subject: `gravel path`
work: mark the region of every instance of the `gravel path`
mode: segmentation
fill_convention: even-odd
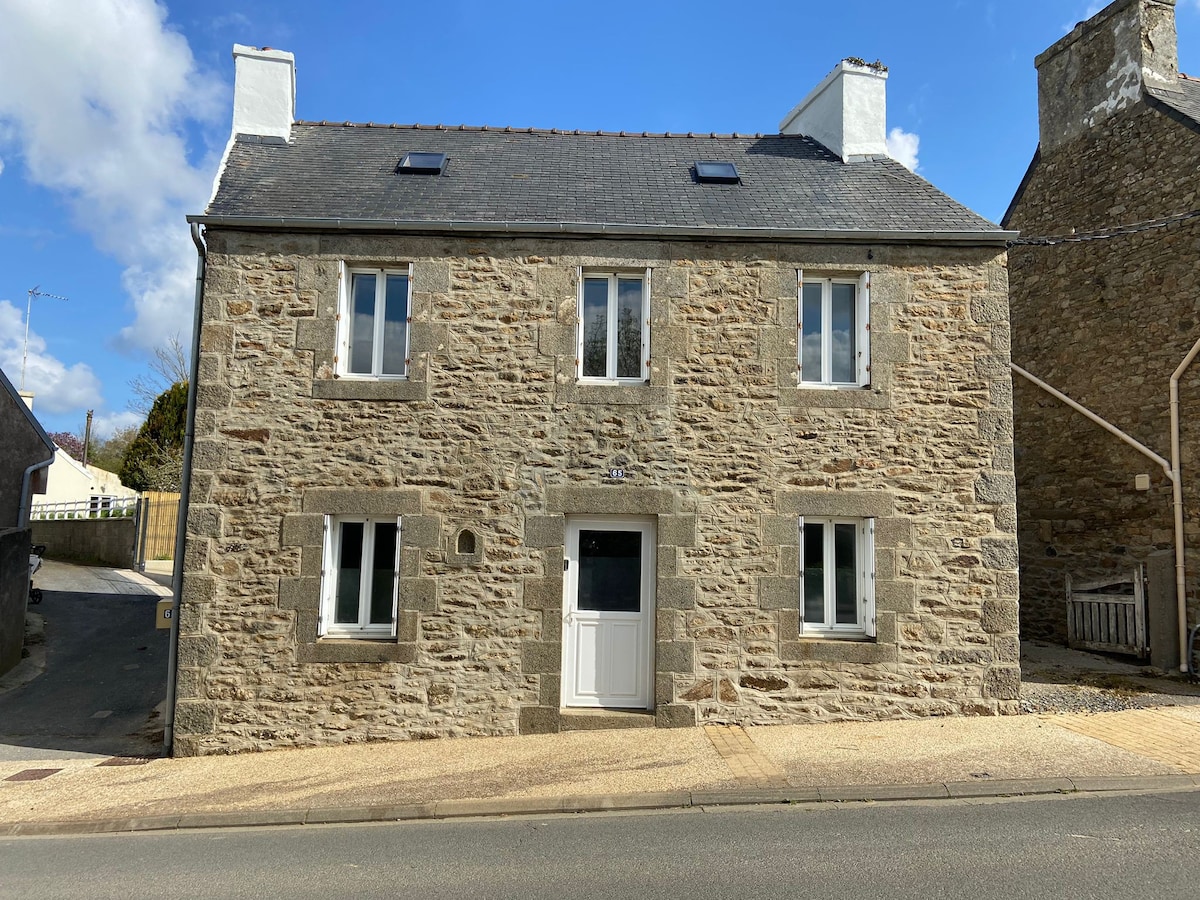
[[[1131,658],[1078,651],[1040,641],[1022,642],[1022,673],[1021,712],[1029,714],[1081,713],[1100,713],[1160,706],[1200,705],[1200,685],[1177,675],[1165,675],[1159,671],[1139,664]]]

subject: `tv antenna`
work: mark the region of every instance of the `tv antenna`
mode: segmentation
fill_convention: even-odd
[[[40,291],[40,284],[27,291],[27,312],[25,326],[25,333],[20,386],[20,391],[25,389],[25,376],[28,352],[30,317],[33,299],[39,297],[67,301],[69,298]]]

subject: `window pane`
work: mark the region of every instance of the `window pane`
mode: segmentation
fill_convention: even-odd
[[[392,620],[395,555],[397,535],[397,526],[393,523],[381,523],[374,524],[373,568],[370,595],[370,624],[389,624]]]
[[[579,541],[578,609],[583,610],[624,612],[638,612],[641,608],[641,533],[636,531],[603,531],[581,530]]]
[[[801,362],[802,382],[819,382],[823,381],[821,336],[822,330],[822,285],[818,283],[804,283],[802,290],[802,303],[801,316],[802,328],[801,351]]]
[[[352,373],[370,374],[372,370],[372,358],[374,338],[374,328],[376,277],[372,274],[354,274],[352,278],[352,285],[349,359],[348,371]]]
[[[642,279],[618,279],[617,362],[617,377],[626,378],[640,378],[643,374],[642,356],[643,314]]]
[[[381,374],[401,375],[406,373],[406,340],[408,309],[408,275],[386,275],[385,317],[383,343],[383,356]]]
[[[832,284],[831,330],[831,347],[832,381],[836,383],[856,383],[855,296],[855,286],[851,284],[836,284]]]
[[[365,524],[358,522],[343,522],[340,526],[340,532],[337,589],[334,620],[335,624],[359,624],[359,605],[362,571],[363,532]]]
[[[582,345],[582,375],[589,377],[607,377],[608,329],[608,279],[585,279],[583,309],[581,321],[583,332]]]
[[[856,586],[857,574],[856,557],[857,527],[852,524],[834,524],[835,606],[835,624],[855,624],[857,620],[857,595]]]
[[[803,585],[803,618],[806,623],[821,624],[825,623],[824,585],[824,525],[816,523],[806,523],[803,528],[803,558],[804,562]]]

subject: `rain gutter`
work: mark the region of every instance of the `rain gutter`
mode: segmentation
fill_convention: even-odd
[[[328,217],[195,215],[187,217],[190,223],[239,229],[303,231],[340,231],[538,235],[559,236],[598,236],[652,238],[763,240],[798,242],[813,241],[926,243],[989,246],[1005,246],[1020,234],[1016,231],[938,231],[826,229],[656,225],[649,224],[539,222],[480,222],[449,220],[438,221]]]

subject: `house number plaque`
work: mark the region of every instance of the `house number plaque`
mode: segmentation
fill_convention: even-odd
[[[626,478],[626,471],[622,468],[611,468],[607,470],[607,476],[609,479],[620,480]]]

